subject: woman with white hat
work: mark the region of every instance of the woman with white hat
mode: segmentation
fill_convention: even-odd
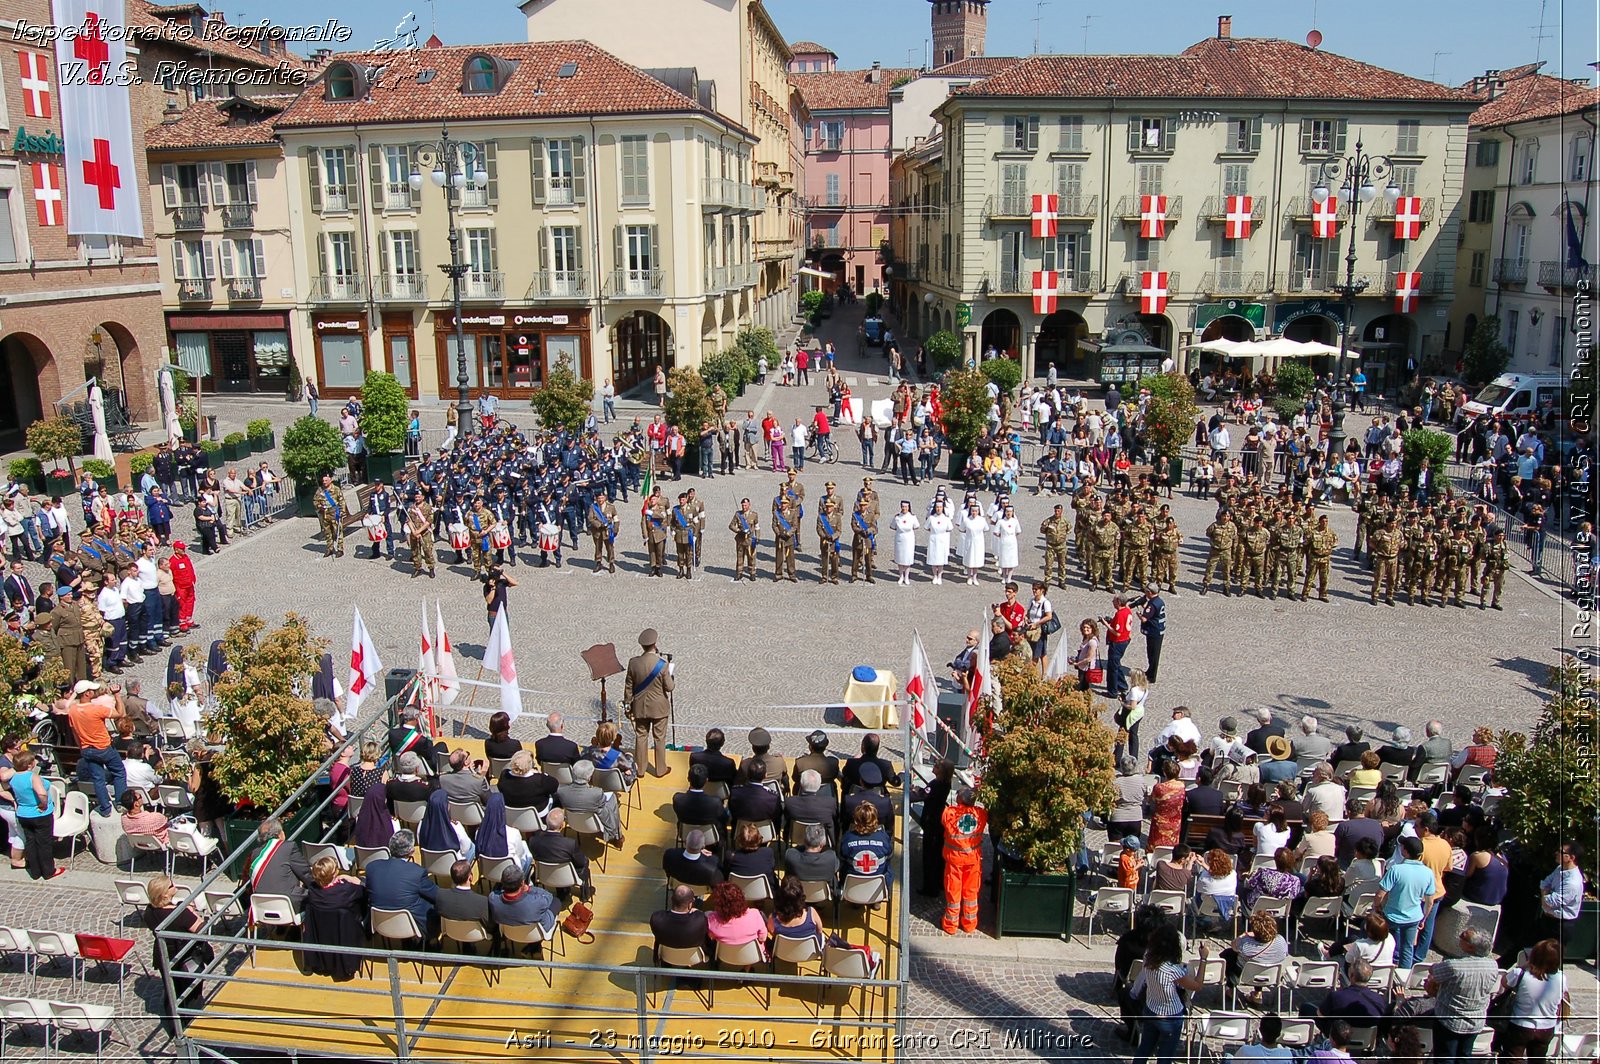
[[[933,575],[932,583],[936,585],[942,584],[942,573],[949,559],[951,534],[955,523],[946,511],[946,504],[944,498],[936,498],[932,505],[932,511],[927,521],[928,536],[926,550],[926,558]]]
[[[922,523],[912,511],[909,500],[902,500],[899,513],[892,517],[890,523],[895,535],[895,562],[900,571],[898,583],[902,585],[909,585],[911,567],[915,564],[916,534]]]

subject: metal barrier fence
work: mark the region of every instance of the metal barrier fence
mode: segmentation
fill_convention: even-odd
[[[482,1006],[482,1017],[535,1017],[540,1009],[569,1021],[595,1017],[613,1021],[609,1030],[631,1032],[614,1046],[573,1045],[574,1050],[604,1049],[611,1055],[647,1063],[660,1056],[725,1060],[730,1054],[675,1043],[663,1046],[658,1034],[670,1011],[651,1002],[651,988],[685,977],[685,970],[647,966],[618,967],[551,960],[463,955],[316,944],[317,954],[350,956],[386,975],[386,988],[338,984],[337,992],[365,995],[388,1004],[357,1021],[307,1013],[294,1018],[262,1013],[259,1022],[305,1029],[304,1047],[315,1046],[315,1032],[354,1032],[392,1046],[394,1060],[407,1060],[429,1039],[505,1046],[506,1034],[465,1033],[459,1029],[432,1035],[425,1026],[444,1001]],[[232,901],[229,905],[211,904],[197,932],[174,929],[181,906],[154,930],[167,1009],[182,1028],[208,1013],[207,999],[224,985],[241,985],[304,993],[309,988],[305,978],[269,976],[263,968],[244,968],[255,950],[297,951],[303,944],[225,933],[219,926],[228,913],[251,913],[248,882],[230,885],[222,878],[242,869],[256,847],[240,846],[201,880],[188,897]],[[868,1030],[884,1046],[902,1045],[906,1034],[906,992],[909,982],[911,788],[908,779],[900,794],[898,897],[892,897],[885,940],[894,950],[895,971],[877,978],[851,979],[825,973],[809,976],[695,969],[692,976],[718,986],[791,987],[823,993],[840,984],[863,996],[856,1018],[825,1015],[821,1009],[792,1021],[823,1030]],[[525,994],[503,997],[449,993],[455,978],[466,968],[502,972],[528,968],[551,980],[558,971],[595,972],[632,985],[635,1000],[629,1009],[567,1000],[530,1001]],[[345,749],[358,751],[369,732],[384,743],[399,709],[415,697],[415,680],[364,718],[309,778],[270,815],[292,826],[286,844],[299,845],[303,834],[318,842],[330,841],[343,818],[326,831],[317,830],[335,797],[331,791],[295,822],[290,815],[324,780]],[[232,1060],[227,1050],[272,1048],[228,1036],[211,1044],[186,1032],[178,1040],[182,1058]],[[425,990],[401,971],[408,964],[439,972],[438,991]],[[708,1010],[695,1017],[749,1025],[751,1013]],[[900,739],[906,751],[917,749],[908,712],[903,713]],[[817,1060],[816,1052],[770,1056],[768,1060]],[[867,1017],[867,1006],[883,994],[883,1015]],[[223,1013],[227,1019],[256,1018],[253,1014]],[[769,1023],[789,1022],[787,1017],[762,1016]],[[173,972],[186,984],[180,999]],[[846,1044],[860,1044],[861,1037],[840,1038]],[[210,946],[213,956],[206,961],[201,944]]]

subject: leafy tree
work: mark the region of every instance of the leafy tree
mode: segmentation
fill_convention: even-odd
[[[940,330],[931,335],[924,344],[924,351],[938,369],[950,369],[960,364],[962,353],[961,340],[956,334],[947,330]]]
[[[1463,377],[1469,384],[1476,385],[1486,384],[1505,371],[1511,357],[1511,351],[1499,339],[1501,326],[1499,318],[1491,316],[1482,320],[1468,341],[1463,356]]]
[[[304,385],[302,376],[297,360],[290,358],[288,366],[288,373],[286,381],[285,394],[286,401],[295,402],[299,401],[302,397]]]
[[[1001,390],[1002,395],[1010,397],[1021,382],[1023,374],[1021,364],[1018,360],[1002,357],[986,361],[981,364],[981,372]]]
[[[269,630],[265,621],[254,615],[241,616],[229,626],[223,638],[223,653],[230,667],[214,688],[218,707],[207,720],[212,738],[226,744],[215,760],[214,775],[221,792],[234,801],[246,802],[266,813],[277,808],[310,777],[325,755],[325,727],[310,698],[311,678],[328,643],[312,636],[304,618],[290,612],[279,628]]]
[[[286,474],[299,483],[313,485],[319,482],[321,476],[342,467],[346,460],[342,439],[338,429],[327,421],[308,415],[295,421],[286,431],[282,442],[283,462]]]
[[[996,671],[1004,707],[983,735],[983,773],[978,797],[989,810],[991,829],[1006,846],[1021,855],[1030,868],[1045,873],[1063,872],[1071,866],[1081,844],[1085,811],[1108,809],[1115,797],[1111,754],[1114,736],[1098,716],[1091,693],[1076,690],[1073,679],[1044,680],[1027,660],[1014,656],[999,663]]]
[[[813,289],[802,294],[800,298],[800,304],[803,311],[810,316],[819,313],[826,296],[820,289]]]
[[[1138,387],[1149,389],[1152,395],[1145,409],[1143,430],[1150,449],[1163,458],[1177,457],[1186,443],[1192,438],[1195,423],[1199,418],[1199,410],[1194,400],[1194,391],[1186,377],[1176,372],[1141,379]]]
[[[690,442],[687,452],[697,452],[696,442],[704,425],[716,422],[716,415],[705,382],[696,370],[680,367],[672,370],[669,376],[669,391],[664,410],[666,421],[677,428]]]
[[[1274,387],[1277,397],[1301,402],[1311,393],[1315,380],[1315,375],[1308,365],[1298,362],[1285,362],[1279,366],[1274,378]]]
[[[27,428],[25,438],[27,446],[41,461],[59,463],[66,460],[69,470],[74,468],[73,460],[79,454],[83,444],[82,431],[78,422],[71,417],[61,416],[46,420],[36,421]]]
[[[367,374],[361,394],[362,410],[360,417],[360,429],[365,436],[369,451],[374,454],[386,454],[398,451],[403,447],[408,419],[408,399],[404,389],[392,374],[374,371]]]
[[[742,354],[747,367],[744,383],[755,381],[756,369],[761,358],[765,357],[769,367],[777,366],[781,360],[781,354],[775,336],[770,329],[760,326],[753,326],[742,329],[735,337],[734,350]]]
[[[753,380],[755,375],[746,376],[747,364],[745,354],[734,347],[704,357],[698,371],[708,390],[720,384],[728,397],[734,397],[748,380]]]
[[[0,630],[0,735],[9,734],[27,735],[32,727],[27,716],[34,706],[47,703],[55,698],[61,684],[71,679],[58,655],[42,651],[45,642],[54,638],[48,633],[40,633],[33,647],[24,647],[18,639],[6,632]]]
[[[946,373],[941,390],[943,409],[942,420],[946,436],[952,449],[958,452],[971,453],[986,429],[989,412],[993,403],[988,391],[988,378],[978,371],[963,369]]]
[[[1409,430],[1402,437],[1403,476],[1406,484],[1414,484],[1424,458],[1428,460],[1436,478],[1443,476],[1455,451],[1454,438],[1446,433],[1432,429],[1418,428]]]
[[[883,301],[881,293],[874,291],[867,293],[863,300],[867,315],[875,317],[879,314]]]
[[[562,355],[556,365],[552,367],[543,386],[530,397],[530,402],[542,426],[553,429],[564,428],[571,432],[577,432],[581,430],[592,408],[594,390],[592,381],[578,379],[572,368],[570,357]]]
[[[1500,735],[1494,782],[1507,790],[1499,811],[1508,836],[1521,841],[1540,876],[1557,867],[1560,845],[1572,841],[1584,842],[1585,853],[1579,864],[1587,883],[1600,874],[1600,858],[1593,843],[1597,817],[1600,813],[1600,763],[1592,756],[1600,737],[1596,712],[1600,702],[1600,683],[1593,668],[1568,656],[1551,672],[1552,698],[1546,704],[1531,736],[1515,731]]]

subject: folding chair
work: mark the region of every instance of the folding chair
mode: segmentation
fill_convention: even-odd
[[[1429,762],[1422,765],[1419,769],[1415,783],[1417,787],[1429,787],[1447,782],[1450,767],[1448,762]]]
[[[1118,915],[1125,916],[1131,921],[1136,899],[1135,893],[1132,889],[1106,886],[1095,893],[1090,914],[1090,934],[1092,939],[1095,921],[1099,920],[1103,924],[1103,917],[1109,915]]]
[[[158,785],[157,792],[159,805],[169,816],[189,811],[193,808],[192,797],[187,786],[183,784],[162,783]]]
[[[1253,991],[1262,991],[1271,990],[1274,994],[1274,1011],[1281,1011],[1281,995],[1285,972],[1285,964],[1281,962],[1273,964],[1264,964],[1254,961],[1245,961],[1233,985],[1233,1006],[1237,1008],[1239,991],[1247,989]]]
[[[1314,1020],[1307,1018],[1296,1018],[1284,1017],[1282,1021],[1283,1025],[1279,1044],[1292,1050],[1305,1050],[1318,1035]]]
[[[1223,916],[1215,895],[1209,894],[1196,894],[1195,899],[1195,912],[1198,921],[1214,921],[1218,923],[1229,923],[1232,929],[1227,937],[1231,940],[1237,934],[1239,908],[1236,901],[1232,918]]]
[[[1382,763],[1380,767],[1381,778],[1386,781],[1393,782],[1399,785],[1404,784],[1409,771],[1409,766],[1404,764]]]
[[[601,839],[602,850],[600,858],[601,872],[604,874],[609,847],[604,841],[605,829],[601,823],[597,813],[588,811],[574,811],[568,810],[567,828],[579,837],[580,845],[584,836],[591,836]]]
[[[1376,1026],[1352,1026],[1348,1050],[1352,1056],[1372,1054],[1375,1050],[1377,1042],[1378,1030]]]
[[[1215,986],[1219,990],[1219,998],[1225,1001],[1226,995],[1226,963],[1221,956],[1213,956],[1201,961],[1196,961],[1194,965],[1195,974],[1202,984],[1202,988]]]
[[[726,880],[740,887],[743,892],[748,903],[753,904],[764,901],[772,901],[773,897],[770,880],[764,875],[749,876],[730,874]]]
[[[1293,940],[1290,925],[1292,906],[1291,900],[1265,896],[1257,898],[1248,913],[1246,919],[1260,913],[1270,914],[1276,918],[1279,928],[1291,945]]]
[[[614,767],[607,769],[596,769],[592,778],[593,785],[608,793],[615,794],[620,808],[624,826],[628,825],[631,809],[636,805],[642,806],[642,797],[637,787],[629,784],[620,769]]]
[[[117,966],[119,1002],[122,998],[125,987],[125,978],[128,962],[127,957],[136,945],[135,940],[82,933],[75,935],[78,954],[81,961],[95,961],[99,967],[111,963]]]
[[[1466,786],[1475,790],[1482,791],[1487,785],[1490,775],[1490,770],[1480,765],[1470,764],[1463,766],[1455,780],[1455,787]]]
[[[556,780],[558,784],[569,784],[573,782],[571,764],[556,763],[538,762],[541,773],[550,776]]]
[[[1216,1055],[1220,1061],[1223,1056],[1224,1048],[1231,1045],[1242,1045],[1250,1041],[1255,1019],[1251,1014],[1236,1012],[1212,1012],[1197,1014],[1190,1029],[1192,1041],[1198,1042],[1202,1056],[1205,1051],[1207,1041],[1216,1042]]]
[[[176,824],[169,826],[169,847],[173,856],[186,856],[196,858],[200,863],[200,876],[205,876],[209,859],[219,850],[219,841],[215,838],[200,834],[197,829]]]
[[[1380,994],[1388,996],[1396,974],[1396,969],[1394,965],[1378,965],[1372,967],[1372,975],[1363,985]]]
[[[1342,966],[1339,961],[1331,960],[1301,961],[1294,970],[1292,984],[1295,991],[1303,994],[1307,991],[1321,991],[1330,992],[1336,988],[1342,972]]]
[[[90,831],[90,804],[88,796],[80,791],[71,791],[64,794],[52,826],[54,841],[69,839],[69,861],[75,857],[76,843]]]

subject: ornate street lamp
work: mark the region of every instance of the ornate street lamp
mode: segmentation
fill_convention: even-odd
[[[1400,195],[1400,188],[1386,182],[1394,168],[1389,157],[1365,152],[1359,138],[1354,153],[1341,159],[1331,159],[1319,165],[1319,182],[1310,190],[1313,200],[1319,205],[1325,203],[1332,193],[1327,182],[1336,181],[1342,184],[1338,195],[1350,208],[1348,251],[1345,260],[1345,279],[1331,288],[1342,296],[1343,310],[1338,359],[1332,390],[1332,423],[1329,435],[1329,461],[1335,461],[1342,452],[1345,440],[1343,421],[1348,397],[1348,388],[1345,370],[1350,330],[1353,326],[1355,296],[1366,290],[1370,280],[1355,277],[1356,243],[1359,229],[1358,220],[1362,204],[1371,203],[1381,193],[1377,182],[1384,182],[1381,192],[1388,206],[1393,207]]]
[[[472,408],[468,392],[467,356],[462,315],[462,280],[471,267],[460,259],[460,235],[456,215],[461,196],[465,190],[487,187],[488,179],[485,163],[474,145],[450,139],[446,125],[441,124],[441,138],[437,142],[420,146],[415,150],[409,182],[412,191],[420,191],[424,182],[422,168],[429,167],[432,184],[444,190],[448,219],[450,263],[441,267],[452,282],[452,302],[457,364],[457,447],[461,446],[471,430]]]

